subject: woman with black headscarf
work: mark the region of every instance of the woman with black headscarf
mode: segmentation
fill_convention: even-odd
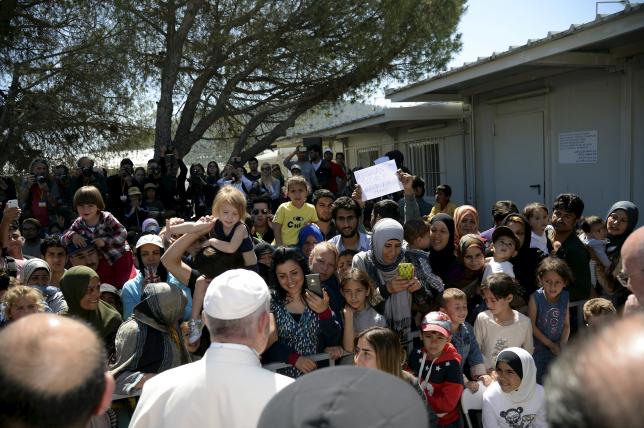
[[[446,282],[446,286],[450,285],[447,281],[450,270],[454,268],[456,261],[454,238],[455,234],[455,229],[454,220],[447,214],[441,213],[432,217],[430,221],[430,238],[429,261],[432,271]]]
[[[113,354],[116,334],[122,321],[120,314],[110,305],[100,300],[100,280],[98,274],[91,268],[84,266],[75,266],[66,271],[61,280],[60,287],[68,306],[67,315],[82,319],[92,326],[103,340],[109,357]]]
[[[135,306],[133,316],[119,327],[116,339],[116,361],[112,366],[111,373],[116,379],[116,394],[130,395],[133,390],[142,388],[144,383],[153,376],[166,370],[191,362],[191,358],[185,346],[179,325],[187,300],[181,290],[164,282],[146,284],[141,301]]]
[[[613,204],[608,213],[606,221],[607,233],[607,239],[606,252],[610,261],[610,265],[608,269],[604,269],[603,265],[598,262],[596,268],[597,277],[598,283],[601,287],[600,294],[612,301],[616,308],[623,306],[630,292],[620,282],[617,276],[621,271],[621,260],[620,255],[622,246],[628,237],[633,232],[638,221],[638,207],[633,203],[629,201],[620,201]],[[591,252],[592,257],[596,258],[593,252]]]

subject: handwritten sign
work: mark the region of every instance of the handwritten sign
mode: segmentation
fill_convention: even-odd
[[[370,167],[359,170],[354,173],[356,181],[362,188],[362,201],[369,200],[403,190],[402,184],[398,179],[396,163],[393,159]]]
[[[592,131],[586,131],[562,133],[559,134],[559,164],[580,164],[597,163],[598,157],[598,148],[597,144],[598,138],[596,129]]]

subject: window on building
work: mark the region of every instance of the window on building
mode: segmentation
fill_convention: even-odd
[[[427,194],[431,195],[436,186],[440,184],[441,180],[440,159],[439,155],[440,145],[444,142],[444,138],[440,137],[413,141],[408,143],[407,155],[405,159],[405,163],[414,175],[422,177],[425,181]]]
[[[381,156],[379,154],[379,149],[375,147],[360,149],[357,150],[357,166],[364,167],[372,166],[374,160]]]

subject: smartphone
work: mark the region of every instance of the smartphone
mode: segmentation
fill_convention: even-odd
[[[403,262],[398,265],[398,273],[400,277],[407,280],[411,280],[413,277],[414,268],[412,263],[407,263]]]
[[[17,208],[19,207],[17,199],[11,199],[13,200],[8,200],[7,203],[6,207],[9,208]]]
[[[316,294],[321,298],[323,298],[323,293],[319,274],[309,274],[305,276],[306,285],[306,289]]]

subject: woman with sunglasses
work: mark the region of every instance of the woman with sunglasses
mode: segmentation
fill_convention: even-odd
[[[261,176],[255,183],[256,189],[258,194],[270,198],[271,202],[271,206],[274,210],[279,205],[280,193],[281,190],[280,181],[272,175],[271,165],[265,161],[261,166]]]

